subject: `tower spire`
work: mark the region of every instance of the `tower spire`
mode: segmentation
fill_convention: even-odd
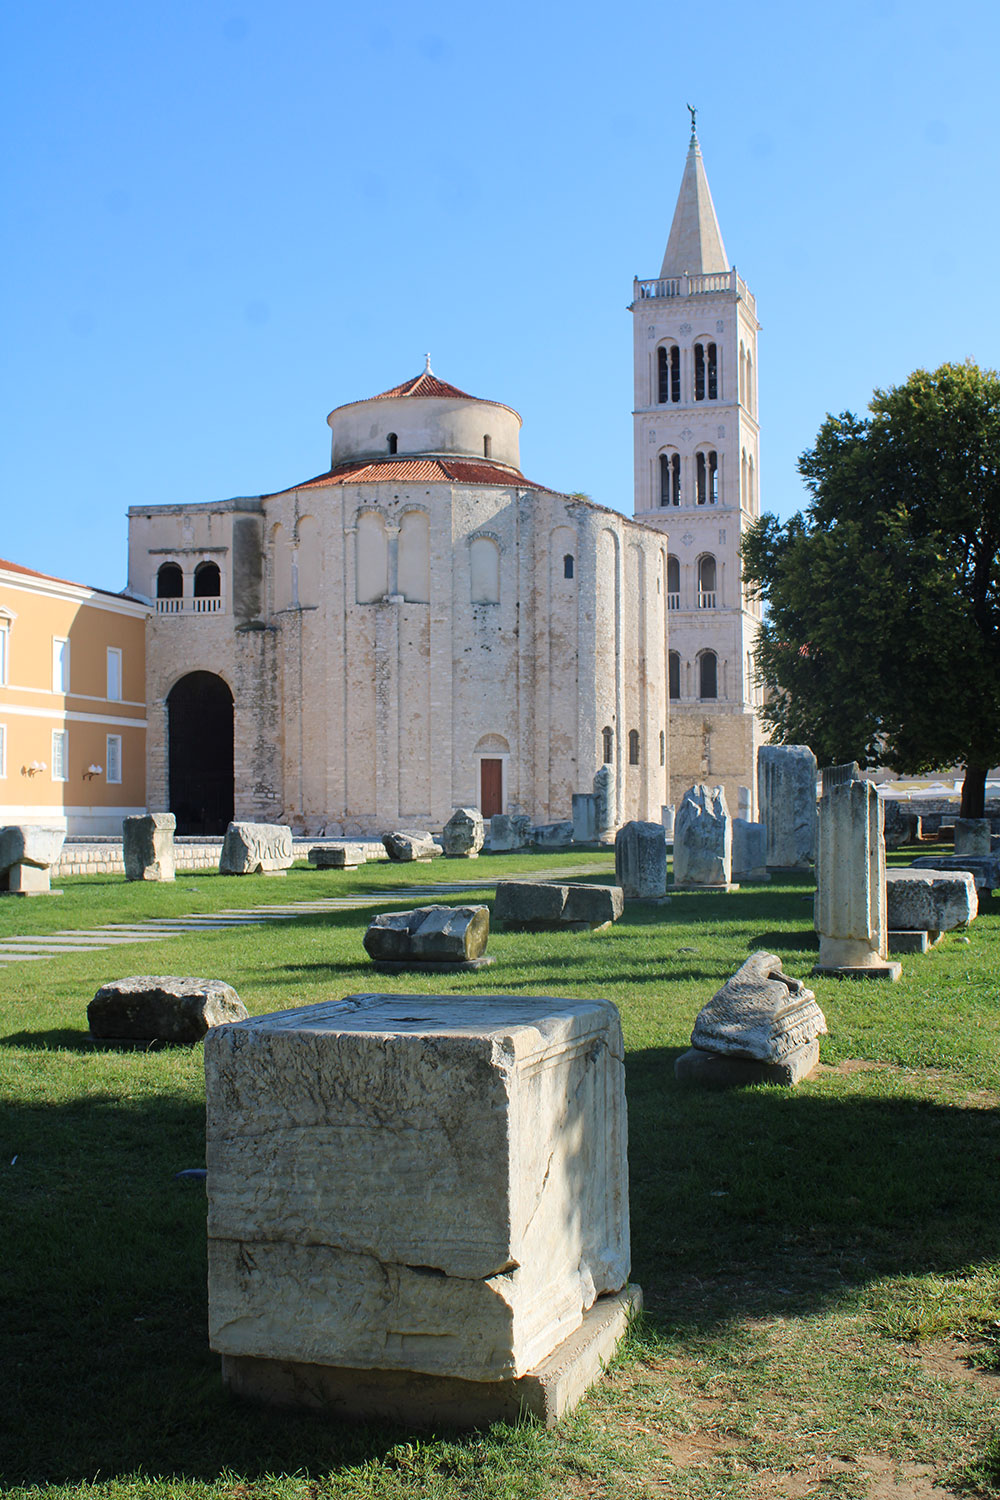
[[[660,272],[660,278],[672,278],[688,273],[695,275],[725,272],[729,267],[696,132],[696,108],[687,105],[691,118],[691,134],[689,148],[665,253]]]

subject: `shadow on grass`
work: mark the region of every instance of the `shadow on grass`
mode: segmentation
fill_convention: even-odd
[[[382,1457],[402,1435],[243,1406],[221,1387],[218,1358],[207,1349],[205,1193],[174,1174],[204,1164],[204,1112],[195,1100],[137,1089],[131,1096],[94,1095],[9,1109],[0,1128],[0,1157],[8,1213],[2,1252],[7,1310],[0,1352],[0,1420],[5,1482],[45,1484],[136,1472],[212,1480],[224,1470],[256,1478],[272,1473],[316,1475]],[[628,1079],[634,1272],[656,1322],[686,1333],[710,1332],[741,1316],[821,1310],[867,1280],[891,1273],[951,1272],[997,1257],[1000,1205],[995,1190],[1000,1158],[1000,1120],[996,1111],[949,1108],[920,1100],[897,1082],[868,1078],[806,1084],[795,1091],[753,1088],[712,1094],[676,1084],[672,1067],[680,1049],[656,1048],[630,1055]]]

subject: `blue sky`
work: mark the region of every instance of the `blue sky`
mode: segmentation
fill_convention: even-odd
[[[689,5],[399,5],[136,0],[36,0],[7,10],[2,42],[8,159],[1,172],[7,212],[0,555],[45,571],[115,589],[126,582],[126,511],[129,504],[201,502],[280,489],[329,466],[327,411],[416,375],[430,350],[436,374],[473,393],[512,404],[523,415],[522,468],[532,478],[631,512],[631,279],[657,274],[683,166],[691,101],[728,253],[758,298],[763,507],[787,516],[804,502],[794,463],[828,410],[862,409],[873,389],[950,358],[1000,364],[997,284],[1000,8],[975,0],[946,7],[921,0]]]

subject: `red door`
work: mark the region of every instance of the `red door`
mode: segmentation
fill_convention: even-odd
[[[498,758],[482,758],[480,762],[481,787],[480,792],[480,810],[484,818],[488,818],[503,811],[502,796],[502,760]]]

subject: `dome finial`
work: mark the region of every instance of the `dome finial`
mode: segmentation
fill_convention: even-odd
[[[691,117],[691,144],[697,143],[696,128],[696,108],[688,104],[687,107]]]
[[[429,352],[426,355],[425,369],[424,373],[429,374],[433,374],[431,367],[431,356]]]

